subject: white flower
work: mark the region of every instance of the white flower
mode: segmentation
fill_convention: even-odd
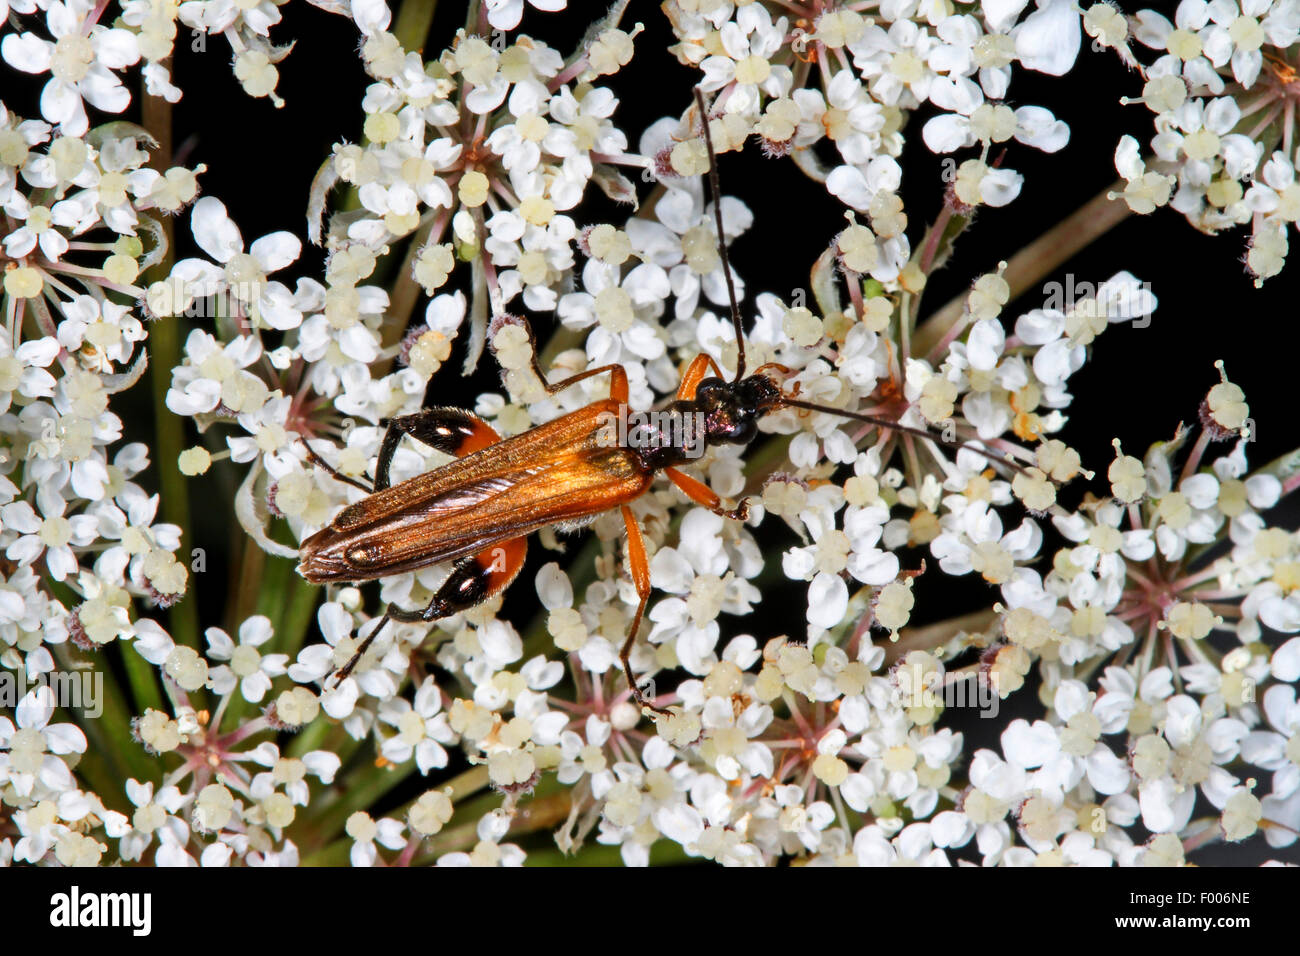
[[[0,414],[9,410],[14,394],[21,395],[29,399],[49,398],[54,395],[56,380],[47,370],[59,355],[59,341],[51,336],[26,340],[14,348],[7,338],[0,340]]]
[[[706,57],[700,64],[705,76],[700,88],[707,92],[727,87],[730,91],[726,108],[729,112],[748,115],[757,109],[760,91],[777,97],[788,88],[792,76],[788,66],[773,66],[768,60],[784,45],[788,22],[784,16],[773,21],[771,14],[758,3],[739,7],[734,21],[727,21],[719,32],[720,54]]]
[[[98,109],[111,113],[122,113],[130,102],[130,94],[113,72],[139,62],[139,52],[135,34],[129,30],[84,24],[84,19],[93,6],[81,0],[52,0],[45,8],[46,25],[54,41],[46,40],[30,32],[5,36],[0,46],[0,56],[14,68],[30,74],[51,73],[41,95],[41,112],[47,121],[59,125],[65,136],[80,136],[86,133],[88,125],[83,99]]]
[[[257,649],[274,636],[270,620],[263,615],[253,615],[240,624],[238,645],[220,628],[208,628],[205,633],[209,648],[208,655],[211,659],[231,662],[210,669],[208,677],[209,686],[218,694],[223,696],[232,692],[237,683],[244,698],[253,703],[260,702],[271,687],[271,678],[286,673],[288,656],[284,654],[261,654]]]
[[[223,202],[213,197],[202,197],[191,210],[191,226],[195,241],[222,269],[200,259],[186,259],[176,263],[171,274],[182,280],[190,294],[201,297],[224,293],[249,309],[249,317],[271,329],[286,330],[295,328],[302,323],[302,290],[297,297],[281,283],[267,280],[267,274],[283,269],[298,259],[302,243],[291,233],[283,231],[271,233],[254,241],[246,252],[238,227],[229,217]],[[319,286],[314,284],[305,294],[314,298]]]
[[[84,514],[65,516],[63,507],[58,507],[42,518],[26,500],[0,507],[0,514],[6,527],[18,532],[20,536],[6,550],[6,556],[25,566],[44,556],[49,573],[56,581],[61,581],[77,570],[78,561],[73,548],[89,545],[97,536],[97,522],[92,516]]]
[[[715,649],[719,633],[718,614],[724,611],[731,614],[747,614],[760,596],[759,591],[731,567],[731,559],[721,534],[725,518],[700,508],[693,508],[683,520],[679,546],[661,548],[651,561],[651,581],[658,589],[672,596],[663,598],[652,605],[647,616],[652,626],[645,640],[652,644],[670,644],[687,672],[699,675],[706,674],[716,661]],[[742,541],[741,548],[752,547],[752,542]],[[739,562],[741,574],[745,572],[744,562]],[[755,563],[749,569],[756,571]]]
[[[1064,75],[1072,68],[1079,52],[1081,41],[1080,16],[1074,0],[1037,0],[1038,9],[1011,32],[1016,42],[1016,54],[1022,65],[1034,70],[1056,76]]]
[[[441,712],[441,692],[431,676],[417,688],[413,704],[400,697],[382,701],[378,715],[380,720],[396,729],[396,733],[383,741],[380,752],[387,759],[400,765],[414,756],[421,773],[427,775],[431,769],[446,767],[449,758],[442,745],[452,743],[457,737],[448,724],[446,714]]]
[[[976,569],[990,583],[1001,584],[1011,578],[1015,561],[1028,559],[1037,554],[1042,541],[1041,529],[1030,519],[1026,518],[1017,529],[1004,534],[1000,517],[983,502],[974,502],[959,514],[946,516],[942,520],[945,530],[931,543],[931,549],[946,574],[962,575]]]
[[[189,839],[190,828],[177,814],[190,800],[175,786],[162,787],[155,795],[153,782],[140,783],[133,778],[126,781],[125,789],[128,797],[136,808],[133,814],[129,831],[120,837],[119,854],[124,861],[139,861],[157,833],[162,841],[164,831],[172,838],[160,847],[155,857],[157,865],[165,865],[168,853],[184,846]]]
[[[729,301],[716,244],[712,206],[704,202],[702,184],[694,178],[673,185],[655,207],[656,223],[640,218],[630,219],[626,226],[634,251],[644,260],[667,270],[677,318],[685,318],[694,315],[701,291],[715,305],[726,306]],[[728,243],[746,232],[753,222],[753,215],[742,202],[730,197],[722,197],[723,232]],[[732,271],[738,298],[744,295],[744,282]]]
[[[378,844],[388,849],[395,850],[404,846],[406,841],[403,835],[403,824],[395,819],[385,817],[376,822],[366,813],[358,811],[349,817],[346,824],[346,832],[354,841],[350,851],[351,864],[357,867],[374,866],[379,860]]]
[[[25,221],[25,225],[16,229],[4,237],[5,252],[11,259],[21,259],[31,254],[39,244],[42,256],[49,261],[58,261],[68,249],[68,239],[53,226],[68,224],[55,222],[52,210],[42,205],[33,206],[20,197],[18,201],[12,201],[8,204],[13,218]]]
[[[494,28],[500,30],[514,30],[521,21],[525,6],[525,0],[486,0],[488,22]],[[566,8],[566,0],[527,0],[527,5],[544,12],[559,12]]]
[[[1297,704],[1295,687],[1275,683],[1264,694],[1264,710],[1273,729],[1252,731],[1241,740],[1242,757],[1252,764],[1274,772],[1271,797],[1285,801],[1300,789],[1300,763],[1296,758],[1300,753],[1300,704]]]
[[[260,378],[244,370],[262,356],[261,340],[252,336],[239,336],[224,345],[211,335],[199,329],[193,329],[185,342],[187,363],[174,369],[171,386],[167,394],[167,407],[179,415],[193,415],[214,410],[223,403],[231,411],[242,412],[249,406],[259,410],[269,390]]]
[[[50,724],[56,705],[54,694],[49,686],[43,685],[26,694],[17,704],[12,722],[8,717],[0,716],[0,780],[7,780],[19,796],[41,798],[74,789],[74,781],[68,765],[59,755],[84,753],[87,747],[86,737],[76,725],[70,723]]]
[[[128,308],[108,301],[100,302],[89,295],[81,295],[63,304],[64,320],[59,324],[58,337],[60,344],[72,353],[88,345],[96,368],[103,372],[112,372],[112,363],[125,365],[130,363],[134,349],[134,343],[144,341],[147,335],[141,322]]]

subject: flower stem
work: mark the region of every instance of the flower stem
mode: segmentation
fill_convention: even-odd
[[[1132,211],[1122,199],[1109,199],[1109,194],[1123,189],[1123,182],[1108,186],[1077,210],[1012,256],[1003,275],[1011,290],[1010,300],[1015,299],[1130,215]],[[925,355],[963,315],[967,293],[963,291],[933,314],[917,329],[913,351],[915,355]]]
[[[398,9],[394,25],[393,32],[405,50],[422,51],[431,27],[437,5],[437,0],[403,0]]]
[[[183,533],[191,528],[187,485],[177,466],[177,459],[185,444],[182,420],[171,413],[165,404],[172,369],[181,363],[181,335],[177,318],[163,318],[151,324],[148,342],[151,387],[156,435],[154,463],[158,474],[164,520],[181,528]],[[158,140],[158,146],[150,158],[150,166],[164,173],[172,158],[172,105],[164,99],[143,93],[141,97],[143,126]],[[169,611],[169,620],[172,637],[179,643],[198,648],[198,626],[197,601],[191,596],[195,584],[191,581],[190,590]],[[161,224],[166,236],[168,249],[163,258],[151,271],[150,279],[163,278],[169,273],[173,262],[174,238],[173,218],[164,217]],[[182,561],[187,553],[183,540],[181,549]]]
[[[991,609],[984,609],[925,626],[900,630],[899,640],[885,645],[887,664],[901,659],[912,650],[931,650],[941,646],[962,632],[979,632],[986,629],[997,620],[998,613]]]

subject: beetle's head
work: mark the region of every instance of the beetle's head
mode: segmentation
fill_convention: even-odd
[[[716,377],[706,378],[699,383],[696,389],[695,399],[704,413],[707,439],[710,443],[731,444],[748,444],[757,436],[758,422],[762,416],[780,406],[782,395],[778,384],[761,372],[734,382],[728,382]]]

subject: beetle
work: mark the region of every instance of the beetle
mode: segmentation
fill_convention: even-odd
[[[422,611],[406,611],[391,605],[351,659],[334,675],[340,681],[349,674],[388,621],[431,622],[471,608],[508,587],[523,566],[529,534],[555,524],[571,530],[614,508],[621,511],[627,535],[625,554],[639,601],[619,657],[637,704],[666,714],[644,695],[633,674],[630,657],[651,591],[649,566],[641,531],[630,507],[662,471],[689,499],[729,519],[746,520],[747,500],[728,510],[714,490],[679,469],[706,447],[753,442],[761,417],[785,407],[820,411],[957,447],[968,447],[991,460],[1022,471],[1014,462],[887,418],[816,405],[786,393],[771,372],[789,372],[782,365],[764,365],[747,375],[743,328],[727,258],[715,157],[702,94],[695,92],[709,158],[709,177],[721,259],[738,349],[736,373],[729,381],[712,357],[701,352],[689,365],[666,412],[672,422],[697,423],[696,445],[660,440],[662,432],[623,434],[611,442],[609,423],[626,419],[629,384],[626,370],[619,364],[600,366],[549,384],[540,366],[531,328],[524,322],[532,348],[532,369],[550,395],[591,377],[609,374],[610,396],[504,440],[484,421],[463,408],[435,407],[390,420],[377,459],[373,487],[335,471],[306,444],[309,459],[336,477],[368,492],[365,498],[342,509],[328,525],[301,542],[298,572],[310,582],[328,583],[365,581],[452,561],[452,572]],[[455,457],[451,462],[395,485],[388,480],[392,459],[404,435]]]

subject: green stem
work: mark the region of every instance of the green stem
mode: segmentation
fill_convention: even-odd
[[[302,758],[306,753],[316,750],[322,749],[322,745],[331,730],[334,726],[326,715],[322,714],[297,733],[292,739],[286,749],[287,757]]]
[[[239,564],[234,582],[233,599],[228,603],[226,627],[234,638],[240,624],[260,609],[263,595],[268,593],[275,595],[278,590],[269,576],[266,553],[241,530],[235,533],[232,554],[239,554]]]
[[[525,863],[529,867],[581,866],[586,867],[620,867],[624,865],[619,847],[592,843],[584,846],[577,854],[566,854],[557,847],[530,850]],[[662,838],[653,844],[650,851],[650,866],[682,865],[692,862],[680,844]]]
[[[487,765],[479,765],[471,768],[459,774],[438,789],[450,788],[452,792],[449,796],[453,803],[461,801],[483,789],[489,785],[489,775]]]
[[[277,650],[294,658],[303,645],[314,620],[321,590],[320,586],[308,582],[295,572],[291,572],[283,607],[276,631],[275,646]]]
[[[744,469],[746,476],[746,482],[743,494],[752,495],[761,494],[764,482],[773,474],[783,469],[789,462],[789,447],[794,435],[772,435],[747,457]]]
[[[136,714],[142,714],[150,708],[166,712],[158,679],[158,670],[133,650],[121,645],[123,665],[128,679]]]
[[[156,436],[154,463],[159,477],[163,520],[182,528],[182,535],[192,535],[187,485],[177,466],[177,459],[184,446],[183,422],[165,406],[173,368],[181,364],[181,331],[178,326],[180,318],[165,318],[151,323],[148,340],[149,368]],[[162,98],[145,94],[141,96],[143,124],[159,143],[150,158],[150,166],[164,173],[172,158],[172,105]],[[197,602],[191,594],[196,586],[192,575],[189,591],[169,611],[170,634],[178,643],[197,648],[199,628]],[[168,244],[168,250],[160,263],[150,270],[142,284],[167,277],[174,259],[174,230],[172,217],[164,217],[161,222]],[[188,558],[187,542],[183,536],[180,557],[183,562]]]
[[[958,215],[954,197],[947,197],[935,222],[928,229],[921,247],[912,257],[927,280],[950,258],[957,239],[974,220],[971,210]],[[908,348],[910,335],[915,328],[924,291],[922,287],[900,311],[900,335],[903,357],[911,357]],[[906,294],[903,302],[908,302]]]
[[[301,858],[301,867],[341,867],[349,865],[350,852],[353,841],[347,837],[336,841],[317,851],[306,855]]]
[[[437,5],[437,0],[403,0],[397,12],[393,32],[405,50],[422,52],[432,24]]]

